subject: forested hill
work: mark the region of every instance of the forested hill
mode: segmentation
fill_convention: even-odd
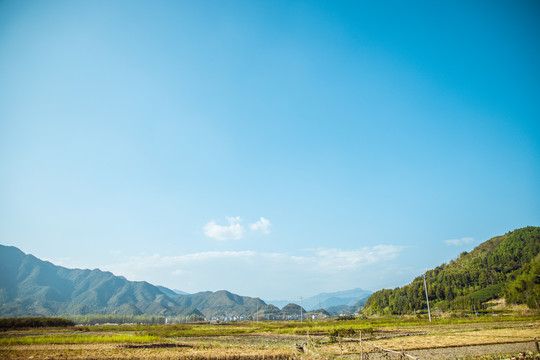
[[[482,309],[489,300],[504,297],[508,303],[517,303],[526,304],[532,309],[540,310],[540,227],[526,227],[486,241],[469,253],[464,252],[448,264],[443,264],[425,273],[431,309],[443,310]],[[413,313],[418,310],[427,309],[424,287],[423,276],[419,276],[409,285],[391,290],[384,289],[376,292],[368,300],[362,312],[368,314],[400,314]]]
[[[185,307],[177,303],[175,298],[167,295],[160,289],[146,282],[134,282],[97,269],[93,270],[69,269],[55,265],[26,254],[14,247],[0,245],[0,317],[43,316],[55,316],[63,314],[87,314],[146,315],[177,316],[203,316],[197,309]]]
[[[46,317],[64,315],[79,316],[77,321],[87,323],[96,315],[103,315],[102,319],[118,319],[123,317],[156,316],[196,320],[218,318],[222,319],[239,317],[248,318],[287,319],[294,318],[307,311],[295,305],[282,310],[259,299],[234,294],[224,290],[213,292],[205,292],[194,294],[179,294],[168,288],[141,281],[130,281],[122,277],[97,269],[92,270],[70,269],[56,265],[25,253],[13,246],[0,245],[0,318],[15,317]],[[312,314],[329,314],[320,309]],[[297,309],[292,314],[290,309]]]

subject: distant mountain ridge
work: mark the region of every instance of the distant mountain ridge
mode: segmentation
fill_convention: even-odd
[[[142,314],[170,316],[175,315],[203,315],[196,309],[180,305],[169,295],[159,288],[146,282],[138,282],[128,281],[123,277],[99,270],[67,269],[39,259],[31,255],[27,255],[17,248],[0,245],[0,317],[37,316],[51,316],[63,314],[107,314],[138,315]]]
[[[214,292],[205,292],[188,295],[180,295],[176,298],[178,303],[184,306],[198,308],[207,318],[216,317],[239,316],[245,317],[254,315],[258,311],[263,311],[269,307],[265,302],[258,298],[254,298],[236,295],[225,290]]]
[[[373,292],[359,288],[355,289],[335,292],[325,292],[300,300],[301,299],[289,300],[266,300],[267,303],[274,305],[278,307],[282,307],[290,303],[293,303],[299,305],[301,304],[306,310],[310,311],[320,309],[330,310],[330,312],[340,312],[348,307],[352,308],[351,313],[362,307]]]
[[[409,285],[391,290],[381,290],[374,293],[360,289],[331,293],[323,293],[302,300],[300,308],[300,300],[268,303],[260,299],[236,295],[224,290],[191,294],[181,294],[177,291],[143,282],[129,281],[123,277],[99,270],[67,269],[24,253],[15,247],[0,245],[0,317],[79,315],[95,314],[180,316],[224,320],[236,318],[281,319],[298,319],[300,314],[312,316],[355,312],[365,303],[363,311],[367,314],[397,314],[412,313],[426,308],[422,277],[418,277]],[[428,295],[433,309],[445,310],[468,309],[481,309],[488,300],[503,297],[511,303],[526,303],[530,308],[540,310],[540,227],[526,227],[486,241],[469,253],[463,252],[457,259],[426,272]]]
[[[240,318],[281,319],[293,319],[309,312],[297,305],[288,303],[281,309],[258,298],[240,296],[224,290],[213,292],[203,292],[195,294],[188,294],[161,286],[155,286],[146,282],[129,281],[123,277],[97,269],[92,270],[70,269],[41,260],[32,255],[27,255],[16,247],[0,245],[0,317],[44,316],[106,314],[125,315],[155,315],[167,317],[186,317],[195,316],[203,318],[223,320]],[[309,316],[328,316],[327,312],[319,311]]]

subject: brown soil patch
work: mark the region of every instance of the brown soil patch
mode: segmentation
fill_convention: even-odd
[[[181,348],[188,347],[190,348],[194,346],[184,344],[166,343],[158,343],[156,344],[133,344],[121,345],[121,347],[128,349],[156,349],[175,348]]]
[[[477,345],[504,344],[522,342],[532,342],[534,338],[540,336],[540,324],[537,323],[533,326],[529,326],[520,328],[482,329],[483,328],[469,330],[458,329],[454,329],[434,331],[424,335],[414,335],[403,337],[388,339],[374,340],[371,342],[379,346],[399,351],[402,347],[407,350],[466,346]]]

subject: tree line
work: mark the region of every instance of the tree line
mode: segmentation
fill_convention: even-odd
[[[4,318],[0,319],[0,330],[5,330],[31,328],[54,327],[63,327],[74,326],[76,322],[63,318],[55,318],[33,317],[27,318]]]
[[[168,317],[156,315],[129,315],[107,314],[89,314],[87,315],[62,315],[67,319],[71,320],[80,325],[118,324],[142,324],[146,325],[186,323],[191,322],[204,321],[204,317],[194,314],[187,316],[170,316]]]

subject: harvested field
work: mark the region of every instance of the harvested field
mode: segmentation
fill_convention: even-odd
[[[153,344],[141,345],[93,344],[70,344],[66,345],[39,345],[6,347],[0,350],[0,359],[128,359],[254,359],[292,359],[300,357],[292,348],[268,348],[256,346],[229,346],[209,345],[191,346],[172,344],[174,346],[166,346]]]
[[[375,326],[364,321],[352,321],[346,324],[334,322],[311,324],[311,329],[318,329],[315,335],[303,335],[304,330],[309,331],[305,324],[285,323],[263,324],[264,330],[250,324],[233,324],[216,327],[195,325],[178,327],[164,326],[131,329],[124,327],[115,332],[109,328],[91,328],[88,332],[54,330],[50,329],[0,332],[0,359],[224,359],[360,359],[361,354],[367,359],[399,359],[401,351],[409,355],[422,359],[506,359],[521,353],[527,354],[527,359],[539,359],[533,339],[540,336],[540,319],[536,317],[518,321],[472,321],[468,323],[422,323],[402,325],[402,322],[389,322]],[[332,337],[328,334],[338,327],[343,330],[349,326],[352,337]],[[353,328],[364,329],[369,325],[371,330],[364,333],[362,345],[358,340],[360,333]],[[398,353],[383,352],[380,348],[392,350]],[[235,334],[239,328],[244,329],[243,333]],[[291,333],[282,333],[284,329]],[[324,334],[325,325],[328,331]]]
[[[421,359],[451,359],[472,357],[473,358],[476,356],[485,359],[489,358],[489,355],[499,359],[503,358],[505,359],[510,358],[520,353],[535,353],[535,347],[534,342],[531,341],[522,343],[501,344],[465,346],[444,348],[417,350],[407,352]]]
[[[429,330],[423,334],[419,335],[413,335],[374,340],[374,344],[396,350],[398,350],[402,347],[407,350],[432,348],[465,346],[478,345],[503,344],[525,342],[531,342],[536,337],[540,336],[540,323],[523,325],[515,324],[507,324],[503,327],[497,326],[493,324],[484,325],[480,324],[472,326],[455,326],[437,327]]]

